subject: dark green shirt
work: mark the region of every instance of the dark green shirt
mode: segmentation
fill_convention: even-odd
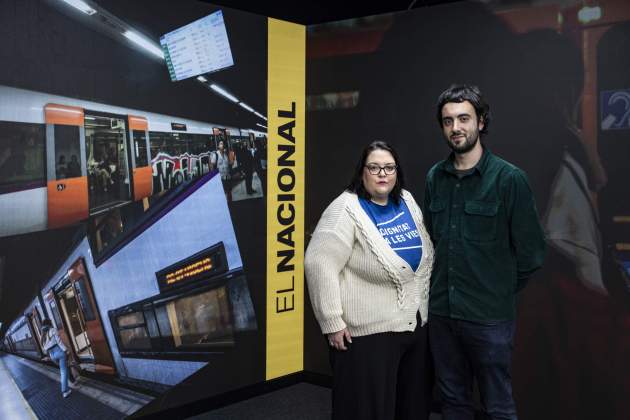
[[[458,178],[453,162],[453,156],[436,164],[427,175],[424,205],[425,222],[436,249],[436,257],[431,280],[429,311],[437,315],[472,321],[497,321],[514,319],[516,308],[516,292],[524,287],[529,276],[542,265],[546,246],[533,195],[524,172],[515,166],[499,158],[484,148],[483,156],[470,174]]]

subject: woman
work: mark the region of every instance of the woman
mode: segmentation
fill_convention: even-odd
[[[433,260],[433,247],[423,223],[422,213],[411,194],[403,189],[404,179],[397,154],[387,143],[378,141],[366,146],[358,163],[351,184],[324,211],[312,237],[305,256],[305,267],[310,296],[315,315],[330,347],[330,357],[333,374],[333,419],[425,419],[429,416],[431,397],[431,368],[427,342],[427,326],[429,283]]]
[[[67,349],[61,340],[56,329],[52,325],[51,319],[44,319],[42,322],[42,348],[55,363],[59,365],[60,369],[61,383],[61,391],[64,398],[68,397],[71,393],[68,384],[68,370],[66,354]]]
[[[224,141],[220,140],[217,147],[217,151],[214,156],[214,162],[220,174],[223,185],[224,191],[226,195],[227,201],[232,201],[231,169],[232,169],[234,158],[231,154],[232,152],[229,153],[225,150]]]

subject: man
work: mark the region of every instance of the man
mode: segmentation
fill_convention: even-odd
[[[245,179],[246,193],[249,195],[253,194],[257,192],[252,186],[254,167],[254,161],[252,152],[248,144],[242,144],[240,147],[240,164],[243,168]]]
[[[425,221],[436,250],[436,258],[431,281],[429,335],[436,373],[437,387],[443,403],[442,413],[445,420],[473,419],[472,391],[473,377],[477,380],[483,410],[489,419],[517,419],[511,384],[511,360],[515,324],[516,296],[533,272],[542,266],[545,249],[545,241],[532,193],[522,170],[492,154],[481,142],[479,133],[486,134],[490,121],[489,108],[477,87],[453,85],[439,96],[437,107],[437,116],[448,146],[453,151],[448,158],[436,164],[428,173],[424,204]]]
[[[263,160],[266,159],[266,155],[263,150],[262,140],[258,139],[252,141],[253,147],[254,165],[254,169],[257,174],[259,178],[261,183],[261,187],[263,191],[263,195],[266,195],[266,187],[267,189],[266,180],[266,169],[263,169]]]

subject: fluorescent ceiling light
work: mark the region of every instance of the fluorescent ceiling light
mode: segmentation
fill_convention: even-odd
[[[81,0],[61,0],[63,1],[69,5],[84,13],[88,15],[92,15],[96,13],[96,10],[91,7],[83,1]]]
[[[264,125],[257,123],[256,124],[256,125],[262,127],[262,128],[266,129],[268,128]]]
[[[220,94],[235,103],[239,102],[239,100],[234,96],[229,93],[217,85],[215,84],[211,84],[210,87],[212,89],[216,92]]]
[[[128,30],[123,33],[126,38],[143,48],[147,51],[160,58],[160,59],[164,59],[164,54],[162,49],[153,43],[137,33],[129,30]]]
[[[263,119],[266,121],[267,121],[267,118],[261,114],[257,112],[254,112],[254,114]]]
[[[255,112],[253,108],[252,108],[246,104],[242,102],[239,102],[239,105],[243,108],[251,112]]]
[[[207,82],[207,79],[203,76],[198,76],[197,79],[198,81],[206,83],[204,82]]]

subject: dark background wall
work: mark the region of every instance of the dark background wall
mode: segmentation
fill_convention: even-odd
[[[561,223],[545,223],[548,235],[567,239],[551,243],[545,267],[532,278],[528,287],[521,293],[514,356],[514,390],[521,419],[591,418],[628,418],[629,364],[621,349],[628,349],[630,326],[628,272],[623,272],[619,263],[629,259],[620,250],[630,237],[627,224],[613,222],[613,217],[630,213],[627,178],[630,132],[627,128],[616,130],[587,129],[600,126],[599,108],[584,106],[587,101],[597,104],[601,91],[630,88],[628,55],[619,53],[629,43],[628,7],[616,2],[599,2],[606,19],[591,26],[577,22],[577,9],[561,9],[559,5],[494,11],[478,3],[460,3],[309,28],[307,191],[306,235],[308,239],[325,207],[345,188],[362,147],[378,138],[392,143],[401,156],[409,189],[421,203],[425,176],[431,165],[448,155],[435,115],[437,95],[453,83],[478,84],[490,104],[493,120],[483,142],[489,149],[527,171],[541,217],[560,214]],[[310,308],[306,314],[305,369],[329,375],[326,346]],[[565,168],[567,156],[576,163],[577,175]],[[591,62],[587,45],[597,49],[598,63]],[[589,44],[595,33],[606,33],[601,41]],[[595,85],[589,84],[593,74],[599,75]],[[342,100],[354,91],[355,100]],[[563,13],[563,24],[558,23],[558,12]]]

